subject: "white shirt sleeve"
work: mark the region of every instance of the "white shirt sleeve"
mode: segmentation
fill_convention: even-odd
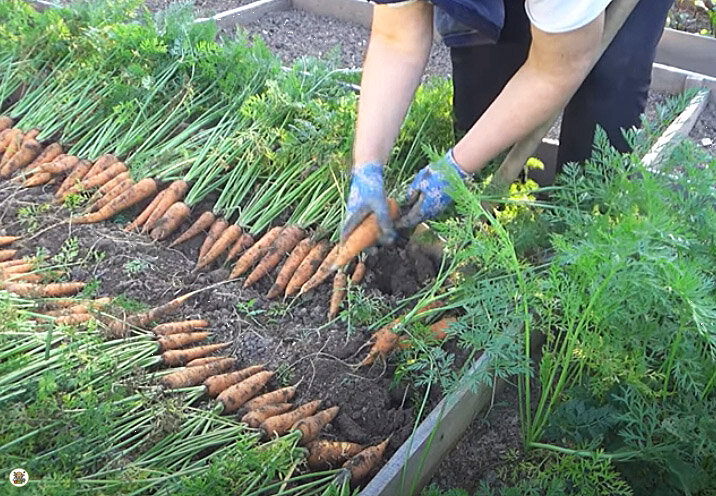
[[[526,0],[525,9],[530,20],[535,27],[547,33],[563,33],[578,29],[588,24],[598,17],[607,7],[611,0]]]

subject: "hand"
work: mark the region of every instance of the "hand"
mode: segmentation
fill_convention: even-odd
[[[447,174],[456,173],[463,180],[471,176],[467,172],[463,171],[454,159],[453,151],[451,148],[440,161],[431,164],[420,170],[407,190],[408,203],[413,205],[409,212],[396,222],[396,227],[400,229],[413,227],[423,221],[435,218],[452,204],[452,199],[448,193],[449,184]]]
[[[378,243],[385,244],[390,244],[394,242],[397,236],[393,227],[383,186],[383,165],[377,162],[364,163],[353,167],[350,191],[347,204],[347,220],[343,228],[341,236],[342,241],[371,213],[375,213],[382,232]]]

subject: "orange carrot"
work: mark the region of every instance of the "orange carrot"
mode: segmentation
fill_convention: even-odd
[[[337,316],[342,302],[346,294],[347,277],[345,273],[341,271],[336,273],[334,280],[333,288],[328,315],[328,319],[331,320]]]
[[[295,423],[306,417],[313,415],[318,409],[322,400],[315,400],[304,404],[291,411],[266,419],[260,426],[268,438],[269,436],[281,436],[287,433]]]
[[[182,370],[171,373],[161,378],[160,382],[163,386],[171,388],[181,388],[194,386],[200,384],[209,377],[215,374],[223,372],[231,368],[235,362],[235,358],[226,358],[197,366],[188,366]]]
[[[294,274],[301,263],[311,251],[315,244],[314,240],[310,238],[306,238],[301,241],[293,250],[280,270],[275,282],[270,289],[266,297],[271,299],[280,295],[285,289]]]
[[[324,259],[331,244],[324,240],[314,246],[297,268],[286,287],[285,296],[291,296],[297,292],[311,277]]]
[[[241,422],[248,424],[251,428],[258,428],[266,419],[289,411],[293,406],[289,403],[276,403],[267,405],[258,409],[252,410],[247,413],[241,418]]]
[[[42,149],[42,145],[34,139],[30,139],[30,140],[23,142],[20,148],[9,161],[8,161],[0,174],[3,177],[9,177],[18,170],[26,166],[34,160],[40,153]]]
[[[11,128],[13,124],[13,119],[8,116],[1,116],[0,119],[0,131]]]
[[[12,134],[13,128],[8,128],[6,129],[0,130],[0,158],[9,144]]]
[[[227,255],[226,260],[227,262],[231,261],[244,251],[250,247],[254,244],[254,240],[252,236],[247,233],[243,233],[241,236],[234,244]]]
[[[30,130],[23,136],[23,142],[30,140],[34,140],[40,134],[40,130],[36,128],[34,128]]]
[[[34,259],[32,259],[28,260],[27,258],[23,258],[21,259],[17,259],[0,262],[0,269],[5,269],[5,268],[23,264],[34,261]]]
[[[350,280],[352,284],[359,284],[363,279],[365,275],[366,270],[366,266],[364,262],[359,261],[356,265],[351,276]]]
[[[198,358],[206,356],[214,352],[225,348],[231,345],[231,342],[206,345],[185,349],[177,350],[170,350],[162,353],[163,362],[167,365],[172,366],[176,366],[184,364]]]
[[[283,229],[282,227],[275,227],[271,229],[246,251],[239,259],[235,265],[230,275],[230,278],[236,278],[242,275],[258,261],[271,246],[281,233]]]
[[[68,193],[67,193],[72,187],[77,186],[87,173],[92,166],[88,160],[81,160],[77,166],[68,175],[62,183],[55,194],[55,200],[58,201],[64,200]]]
[[[113,189],[127,179],[132,177],[128,171],[124,171],[111,179],[95,191],[88,201],[88,211],[92,211],[98,209],[94,207],[94,206],[98,200],[99,200],[107,194]]]
[[[127,177],[105,194],[87,209],[88,212],[100,210],[120,195],[130,189],[135,183],[133,179],[127,173]]]
[[[52,308],[68,308],[80,305],[86,306],[89,309],[99,309],[111,302],[111,298],[106,297],[90,300],[84,300],[73,298],[54,299],[43,302],[45,306]]]
[[[29,283],[14,283],[4,285],[4,289],[17,294],[22,297],[35,298],[48,298],[68,296],[74,295],[84,288],[85,283],[79,282],[67,282],[65,283],[33,284]]]
[[[5,246],[10,244],[22,238],[19,236],[0,236],[0,246]]]
[[[194,223],[171,243],[170,242],[169,247],[173,247],[178,245],[191,239],[210,227],[215,219],[214,213],[208,211],[201,214]]]
[[[331,275],[333,271],[332,267],[338,253],[339,245],[335,245],[328,253],[318,268],[308,281],[305,282],[301,287],[299,295],[303,294],[314,289],[327,279]]]
[[[217,400],[223,405],[223,413],[230,413],[237,410],[247,401],[257,394],[276,373],[272,371],[263,371],[249,377],[238,383],[231,386],[223,391],[217,396]]]
[[[297,430],[301,432],[301,444],[306,444],[316,439],[321,430],[333,420],[339,411],[339,406],[333,406],[333,407],[323,410],[311,416],[300,419],[291,426],[291,430]]]
[[[208,395],[212,397],[216,396],[231,386],[240,382],[260,372],[264,369],[264,365],[253,365],[237,371],[214,376],[207,378],[204,382]]]
[[[40,186],[46,184],[52,180],[53,176],[52,174],[45,172],[37,172],[32,175],[25,180],[22,184],[23,188],[28,188]]]
[[[187,321],[165,323],[157,325],[153,328],[153,332],[158,335],[167,335],[190,332],[199,329],[204,329],[209,326],[209,322],[205,320],[185,320]]]
[[[9,249],[3,249],[5,250],[0,250],[0,262],[9,260],[13,258],[17,252],[19,250]]]
[[[45,278],[43,275],[36,273],[29,273],[27,272],[25,273],[12,274],[7,277],[7,281],[22,282],[38,284],[43,282]]]
[[[203,365],[228,358],[231,358],[227,356],[214,356],[208,357],[200,358],[193,360],[186,364],[187,367],[190,367]]]
[[[63,154],[63,147],[59,143],[55,142],[47,146],[27,167],[28,170],[43,166],[44,164],[48,164],[52,162]]]
[[[99,222],[110,218],[116,214],[142,201],[156,192],[156,182],[150,178],[145,178],[132,186],[127,190],[115,198],[106,205],[96,212],[78,217],[72,220],[74,223],[78,224]]]
[[[162,197],[142,227],[142,232],[148,232],[155,227],[156,222],[159,220],[172,205],[183,198],[188,188],[188,182],[181,180],[175,180],[166,188],[166,192]]]
[[[161,218],[156,223],[150,234],[151,238],[156,241],[164,240],[179,228],[179,226],[190,216],[190,207],[181,201],[177,201],[169,207]]]
[[[192,293],[187,293],[176,298],[162,305],[153,308],[145,312],[132,315],[123,320],[113,320],[107,325],[111,335],[120,337],[125,335],[131,326],[143,327],[169,314],[174,312],[190,297]]]
[[[210,332],[194,332],[190,333],[180,333],[159,337],[158,342],[160,346],[160,350],[164,351],[176,349],[199,342],[205,339],[209,336]]]
[[[0,271],[0,276],[7,276],[11,274],[15,274],[24,273],[32,271],[34,267],[32,263],[25,262],[20,264],[16,264],[9,267],[3,267]]]
[[[199,258],[196,269],[199,269],[205,267],[214,261],[232,245],[240,236],[242,231],[240,227],[234,224],[225,229],[204,256]]]
[[[288,402],[294,397],[297,388],[295,385],[278,389],[259,396],[249,401],[244,405],[247,410],[255,410],[271,404]]]
[[[57,317],[54,321],[55,325],[61,325],[74,326],[79,325],[85,323],[89,321],[93,318],[91,314],[87,313],[79,313],[77,314],[69,315]]]
[[[349,471],[351,477],[351,481],[357,482],[365,478],[371,472],[372,472],[381,461],[390,440],[389,438],[379,444],[365,449],[345,462],[343,467]]]
[[[85,176],[80,185],[80,186],[74,189],[70,188],[69,193],[75,193],[81,191],[86,191],[101,187],[103,185],[116,176],[127,171],[126,165],[121,162],[116,162],[103,171],[90,177]]]
[[[62,174],[75,167],[79,162],[79,157],[72,155],[62,155],[50,162],[41,164],[37,167],[37,171],[53,174]]]
[[[442,340],[446,338],[447,334],[446,332],[450,325],[457,321],[457,318],[453,317],[446,317],[441,319],[429,326],[429,330],[430,330],[433,338],[437,340]],[[399,339],[398,346],[401,349],[405,349],[411,347],[411,341],[407,337]]]
[[[285,226],[279,235],[266,252],[261,260],[249,275],[244,282],[243,287],[246,288],[252,285],[263,277],[276,267],[286,253],[292,250],[305,234],[304,230],[296,226]]]
[[[210,227],[206,237],[199,250],[199,254],[198,258],[201,259],[205,255],[227,227],[228,227],[228,222],[224,218],[220,218],[214,220]]]
[[[320,469],[329,469],[343,463],[348,459],[356,455],[364,449],[362,445],[355,443],[343,441],[316,440],[308,444],[309,454],[307,461],[310,468],[315,470]]]
[[[19,149],[22,145],[22,132],[18,129],[12,129],[5,140],[9,140],[1,160],[0,161],[0,177],[10,177],[7,173],[6,165]]]
[[[97,310],[105,306],[111,302],[111,298],[99,298],[99,299],[83,302],[79,300],[70,300],[72,304],[69,306],[52,311],[47,312],[44,314],[51,316],[56,316],[56,317],[75,314],[89,313],[92,310]]]
[[[123,231],[128,232],[133,230],[144,225],[144,224],[163,197],[166,193],[166,189],[158,193],[152,200],[136,218],[131,223],[124,227]]]
[[[106,154],[99,157],[94,163],[91,167],[86,174],[86,178],[88,179],[102,172],[108,168],[115,163],[119,162],[118,158],[111,154]]]

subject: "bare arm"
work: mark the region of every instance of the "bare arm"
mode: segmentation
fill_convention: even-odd
[[[363,68],[354,150],[354,164],[377,161],[384,164],[387,160],[428,59],[432,38],[432,6],[425,0],[403,6],[393,7],[382,5],[375,6],[370,40]]]
[[[604,14],[593,22],[572,32],[557,34],[546,33],[532,26],[533,39],[527,61],[511,79],[500,94],[454,149],[455,159],[465,171],[474,172],[483,168],[489,160],[508,147],[526,136],[562,107],[585,78],[593,60],[596,56],[603,29]],[[506,178],[511,181],[517,178]]]

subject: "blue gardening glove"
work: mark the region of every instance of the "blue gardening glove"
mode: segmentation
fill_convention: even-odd
[[[455,160],[453,152],[451,148],[442,159],[425,167],[418,172],[409,187],[407,193],[408,203],[413,205],[409,212],[396,222],[396,227],[400,229],[413,227],[423,221],[435,218],[452,204],[452,199],[447,192],[449,185],[446,174],[457,173],[460,178],[464,180],[470,176],[467,172],[463,171]]]
[[[377,162],[370,162],[353,167],[350,191],[347,204],[347,219],[342,231],[341,237],[342,241],[371,213],[375,214],[382,231],[379,244],[390,244],[394,242],[397,236],[393,227],[383,186],[383,165]]]

